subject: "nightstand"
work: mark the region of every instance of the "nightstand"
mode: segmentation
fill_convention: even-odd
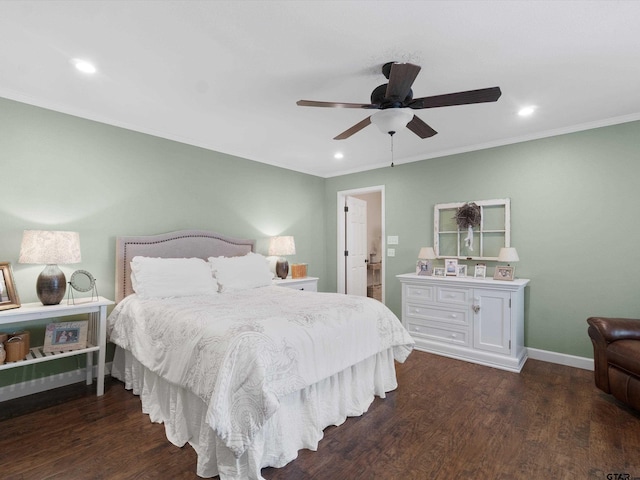
[[[24,360],[0,365],[0,370],[24,366],[36,363],[44,362],[70,356],[86,354],[86,384],[91,385],[93,378],[93,353],[98,352],[96,395],[100,396],[104,394],[105,356],[106,348],[106,329],[107,307],[115,302],[99,296],[96,301],[76,300],[76,305],[67,305],[65,299],[61,304],[45,306],[38,302],[25,304],[19,308],[0,312],[0,330],[3,325],[15,324],[44,319],[57,319],[61,317],[87,314],[89,322],[86,348],[75,350],[59,352],[43,352],[43,346],[32,347]]]
[[[273,280],[273,284],[279,286],[295,289],[309,291],[313,292],[317,292],[317,284],[319,279],[315,277],[292,278],[288,277],[289,278],[283,279],[278,278]]]

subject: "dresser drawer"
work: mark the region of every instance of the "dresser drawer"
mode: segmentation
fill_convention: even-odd
[[[407,324],[407,329],[412,336],[435,340],[435,341],[448,343],[463,346],[469,346],[469,334],[467,330],[463,330],[449,329],[434,323],[421,321],[412,319],[408,319]]]
[[[469,312],[465,310],[458,310],[450,308],[443,308],[436,305],[426,305],[411,303],[407,303],[405,307],[405,314],[408,319],[412,319],[412,318],[439,322],[456,325],[467,326],[469,323],[468,314]]]
[[[471,306],[471,300],[473,293],[472,289],[461,288],[442,286],[438,286],[436,294],[436,299],[438,303],[453,305],[459,305],[467,307]]]
[[[436,299],[436,289],[434,286],[424,285],[420,285],[404,284],[404,298],[406,301],[421,302],[434,302]]]

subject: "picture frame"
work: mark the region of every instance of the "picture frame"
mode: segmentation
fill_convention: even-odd
[[[446,276],[457,276],[458,270],[458,259],[448,258],[446,259],[445,260],[445,266]]]
[[[43,353],[67,351],[77,350],[87,348],[88,321],[84,321],[66,322],[51,323],[46,326]]]
[[[0,262],[0,310],[4,310],[18,308],[21,306],[18,293],[15,285],[12,267],[10,262]]]
[[[467,277],[467,265],[465,264],[463,265],[458,265],[458,269],[457,274],[458,277]]]
[[[474,278],[485,278],[486,276],[486,265],[484,264],[477,264],[475,267],[474,274]]]
[[[495,281],[496,280],[513,281],[514,279],[514,272],[515,270],[513,266],[496,266],[493,277]]]
[[[432,276],[433,274],[433,265],[431,260],[421,260],[419,259],[416,264],[416,273],[417,275],[426,276]]]
[[[433,274],[433,276],[438,277],[445,277],[446,275],[445,271],[445,267],[434,267]]]

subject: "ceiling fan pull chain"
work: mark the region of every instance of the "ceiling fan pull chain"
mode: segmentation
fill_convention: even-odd
[[[393,140],[393,136],[395,133],[394,131],[390,131],[389,134],[391,138],[391,166],[393,169],[394,165],[394,157]]]

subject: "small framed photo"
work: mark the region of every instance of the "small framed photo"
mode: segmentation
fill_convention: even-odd
[[[457,274],[458,277],[466,277],[467,275],[467,265],[465,264],[463,265],[458,265],[458,269]]]
[[[18,308],[21,306],[18,294],[15,286],[12,268],[10,262],[0,262],[0,310],[4,310]]]
[[[496,266],[493,279],[499,280],[514,281],[514,266]]]
[[[418,260],[416,264],[416,274],[419,275],[425,276],[429,276],[433,275],[433,266],[431,260]]]
[[[47,325],[45,332],[45,337],[43,349],[45,353],[77,350],[86,348],[87,344],[87,337],[88,321],[71,322],[51,323]]]
[[[474,277],[475,278],[485,278],[486,274],[486,265],[484,264],[478,264],[475,266]]]
[[[458,272],[458,260],[456,259],[445,259],[445,263],[446,275],[449,276],[456,276]]]
[[[445,271],[445,267],[434,267],[433,276],[440,277],[445,277],[446,275]]]

